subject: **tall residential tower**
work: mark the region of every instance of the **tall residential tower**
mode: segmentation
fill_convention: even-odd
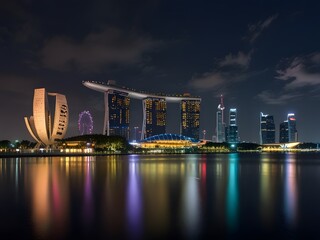
[[[225,131],[224,114],[224,109],[225,109],[223,101],[223,95],[221,95],[220,98],[220,103],[217,108],[218,109],[216,113],[216,142],[225,142]]]
[[[289,142],[288,133],[288,121],[286,120],[281,123],[280,122],[279,135],[279,143],[287,143]]]
[[[286,120],[280,124],[280,129],[279,142],[282,143],[297,142],[298,140],[298,133],[296,127],[296,121],[295,114],[293,113],[289,113],[287,116],[287,120]]]
[[[237,121],[237,109],[235,108],[231,108],[229,111],[229,125],[226,129],[227,141],[229,143],[235,143],[239,142],[238,130]]]
[[[275,143],[275,127],[274,120],[273,116],[268,114],[263,114],[261,111],[260,116],[260,144],[266,144]]]
[[[287,142],[297,142],[298,140],[298,133],[296,127],[296,120],[295,115],[294,113],[290,113],[287,115],[288,127],[288,139],[289,141]]]

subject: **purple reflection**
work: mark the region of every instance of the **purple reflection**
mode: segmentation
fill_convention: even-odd
[[[85,172],[86,170],[85,176],[84,203],[84,219],[87,224],[90,224],[93,218],[93,211],[92,206],[93,208],[92,201],[92,182],[91,169],[91,165],[89,159],[86,159],[85,166]]]
[[[136,171],[136,167],[135,157],[130,155],[129,172],[128,184],[127,203],[127,217],[128,227],[129,233],[134,235],[130,235],[130,238],[137,238],[139,237],[141,232],[142,219],[142,200],[140,194],[141,191],[138,177]]]
[[[52,175],[51,196],[51,200],[53,216],[53,222],[51,223],[54,228],[54,238],[58,239],[63,238],[63,236],[68,226],[67,218],[68,216],[68,197],[69,195],[66,190],[67,190],[66,185],[63,181],[63,178],[59,176],[58,170],[57,166],[54,165],[52,168]]]
[[[285,188],[284,195],[285,193],[284,200],[284,206],[286,221],[289,227],[293,227],[294,226],[296,222],[297,212],[297,195],[296,174],[296,165],[294,161],[294,159],[292,159],[290,155],[287,155],[287,157],[285,165]]]

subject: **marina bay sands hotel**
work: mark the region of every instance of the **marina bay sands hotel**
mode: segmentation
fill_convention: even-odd
[[[175,95],[159,94],[155,94],[133,90],[128,88],[117,86],[115,81],[110,80],[106,83],[91,81],[83,81],[83,85],[93,90],[104,93],[105,109],[104,130],[104,134],[108,135],[118,135],[123,136],[129,139],[130,107],[130,98],[141,100],[143,105],[143,119],[141,135],[141,140],[156,135],[166,133],[166,115],[167,103],[171,102],[180,104],[180,134],[191,138],[199,139],[200,111],[200,106],[201,98],[189,96],[190,94]]]

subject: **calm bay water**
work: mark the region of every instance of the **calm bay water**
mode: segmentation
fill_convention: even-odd
[[[0,159],[0,238],[53,239],[129,238],[128,239],[181,237],[186,239],[203,238],[233,239],[238,238],[267,239],[320,239],[320,154],[235,154],[195,155],[136,155],[89,157],[56,157]]]

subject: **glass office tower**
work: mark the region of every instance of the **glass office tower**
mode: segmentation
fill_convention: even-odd
[[[294,113],[290,113],[287,115],[288,129],[288,142],[297,142],[298,140],[298,133],[296,127],[296,120],[295,115]]]
[[[224,113],[224,109],[225,109],[223,101],[223,96],[221,95],[220,99],[220,103],[217,108],[218,109],[216,113],[216,142],[225,142],[226,138],[225,133]]]
[[[235,143],[239,142],[238,132],[237,119],[237,109],[235,108],[231,108],[229,111],[229,125],[227,129],[227,142],[231,143]]]
[[[268,144],[275,143],[275,127],[274,120],[273,116],[268,114],[263,114],[261,111],[260,116],[260,144]]]

